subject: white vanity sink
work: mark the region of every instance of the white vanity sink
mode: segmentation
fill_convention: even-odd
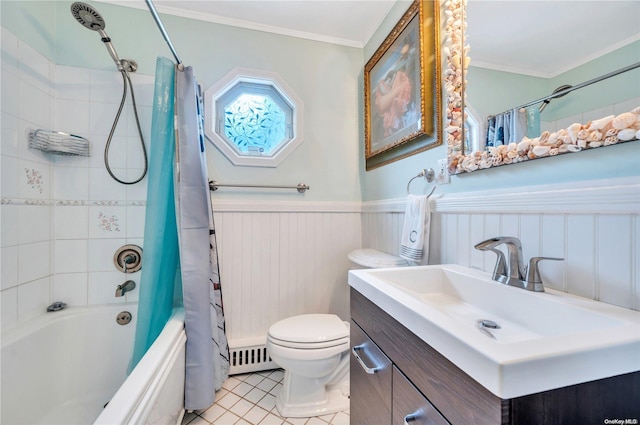
[[[497,396],[506,399],[640,370],[640,312],[630,310],[548,289],[541,294],[501,284],[492,280],[488,273],[457,265],[436,265],[385,269],[351,270],[348,283]],[[490,326],[492,321],[500,327],[495,329],[478,325],[483,319]]]

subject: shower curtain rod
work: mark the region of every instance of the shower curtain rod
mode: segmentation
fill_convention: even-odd
[[[517,109],[522,109],[554,98],[563,96],[571,92],[587,86],[612,77],[640,67],[640,62],[638,62],[627,66],[611,72],[592,79],[577,85],[569,87],[534,101],[527,103],[516,108]],[[502,114],[496,114],[486,117],[489,118]],[[503,114],[509,111],[504,111]]]
[[[185,68],[177,53],[170,39],[168,34],[165,29],[163,24],[151,0],[145,0],[150,12],[152,15],[161,33],[173,55],[177,63],[178,70],[182,71]]]
[[[289,189],[296,189],[300,193],[304,193],[311,188],[308,185],[301,183],[295,186],[269,185],[262,185],[240,184],[220,184],[215,181],[210,181],[209,186],[211,191],[216,191],[220,187],[227,187],[250,188],[260,188]]]

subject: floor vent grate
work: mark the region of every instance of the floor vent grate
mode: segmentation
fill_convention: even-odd
[[[265,345],[257,345],[259,346],[254,346],[230,348],[230,375],[273,369],[278,367],[269,356]]]

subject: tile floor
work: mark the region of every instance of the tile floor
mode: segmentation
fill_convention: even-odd
[[[281,369],[271,370],[232,376],[223,384],[223,388],[216,393],[216,403],[206,411],[196,411],[185,415],[182,425],[277,425],[349,425],[350,418],[349,411],[345,411],[312,418],[286,418],[280,417],[275,406],[275,398],[282,385],[284,374]]]

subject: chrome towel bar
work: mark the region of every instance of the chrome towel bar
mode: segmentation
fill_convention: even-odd
[[[303,183],[299,183],[298,185],[294,186],[272,185],[262,185],[240,184],[221,184],[215,181],[210,181],[209,186],[211,191],[216,191],[218,188],[223,187],[249,188],[270,189],[296,189],[300,193],[304,193],[308,190],[310,190],[310,186]]]

